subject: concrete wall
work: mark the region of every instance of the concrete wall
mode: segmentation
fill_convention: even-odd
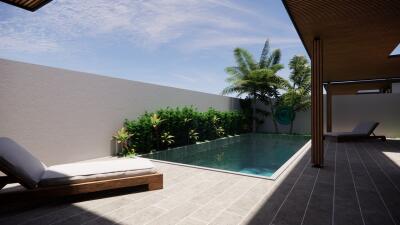
[[[351,131],[356,124],[362,121],[377,121],[381,123],[376,130],[376,134],[385,135],[389,137],[400,137],[400,94],[393,94],[379,94],[357,95],[349,95],[333,96],[332,105],[332,127],[334,132],[347,131]],[[311,134],[311,115],[310,110],[306,112],[301,112],[296,114],[293,131],[295,133]],[[259,131],[274,132],[274,129],[271,117],[268,117],[263,124],[259,127]],[[279,125],[279,132],[289,132],[289,126]],[[326,105],[324,111],[324,121],[326,125]]]
[[[310,134],[311,132],[311,115],[310,111],[306,111],[304,112],[300,112],[296,113],[296,116],[293,125],[293,133],[302,134]],[[268,117],[264,119],[264,123],[258,127],[258,131],[267,132],[275,132],[275,128],[271,116]],[[290,125],[282,125],[278,123],[278,131],[281,133],[289,133],[290,127]],[[261,105],[260,104],[259,108],[262,108],[266,110],[266,111],[270,111],[269,108]]]
[[[359,121],[376,121],[381,123],[376,130],[375,134],[382,134],[391,137],[400,137],[400,94],[369,94],[367,95],[335,96],[334,96],[332,101],[333,103],[333,118],[332,116],[333,131],[347,131],[352,129]]]
[[[115,151],[111,136],[121,127],[124,118],[133,119],[146,111],[153,111],[164,107],[187,106],[193,105],[202,111],[212,107],[221,110],[231,110],[240,108],[238,99],[174,88],[143,83],[66,70],[47,67],[0,59],[0,136],[11,137],[31,151],[35,155],[49,165],[88,159],[110,155]],[[340,131],[351,130],[359,121],[368,120],[375,120],[381,123],[377,130],[376,134],[384,134],[390,137],[400,137],[400,94],[377,95],[333,96],[333,131]],[[296,115],[293,132],[298,133],[310,133],[310,112],[301,112]],[[258,130],[265,132],[275,132],[270,116]],[[289,126],[279,125],[279,132],[288,132]]]
[[[22,145],[47,164],[52,164],[69,162],[107,156],[113,152],[112,135],[121,127],[124,118],[133,119],[146,111],[150,111],[169,106],[188,106],[192,105],[203,111],[211,107],[222,110],[240,109],[238,99],[174,88],[143,83],[54,68],[23,63],[0,59],[0,135],[12,138]]]

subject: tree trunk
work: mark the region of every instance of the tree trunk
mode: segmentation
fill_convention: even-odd
[[[270,99],[270,105],[272,116],[272,121],[274,126],[275,132],[275,133],[279,133],[278,126],[278,125],[275,119],[275,114],[274,101],[273,103]]]
[[[253,94],[252,112],[252,132],[255,133],[256,131],[256,102],[257,104],[256,100],[256,96],[257,95]]]
[[[295,121],[291,121],[290,128],[290,129],[289,133],[292,134],[293,132],[293,122]]]

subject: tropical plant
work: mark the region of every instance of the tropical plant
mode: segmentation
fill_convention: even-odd
[[[225,112],[218,111],[211,108],[204,112],[200,112],[192,107],[185,107],[181,108],[166,108],[155,111],[157,112],[146,113],[134,120],[125,120],[124,126],[129,133],[134,135],[129,139],[128,144],[129,148],[134,148],[139,153],[146,153],[157,150],[161,150],[167,147],[176,147],[194,143],[198,141],[210,140],[227,135],[241,134],[244,130],[244,126],[245,116],[240,112],[233,111]],[[164,134],[168,132],[172,137],[173,142],[168,142],[168,135]]]
[[[120,146],[122,150],[121,154],[125,154],[125,152],[130,152],[128,144],[129,139],[133,136],[133,133],[129,133],[126,129],[127,128],[123,127],[117,131],[116,135],[113,136],[113,137],[116,141],[119,146],[120,144]]]
[[[265,115],[271,115],[275,131],[275,133],[279,133],[278,127],[275,116],[276,107],[278,102],[281,95],[279,90],[286,90],[288,86],[288,82],[283,78],[277,75],[277,72],[285,67],[280,63],[281,57],[281,53],[280,49],[276,49],[271,52],[269,40],[265,41],[259,62],[260,68],[264,69],[268,69],[270,72],[268,76],[266,76],[266,80],[260,88],[259,100],[270,108],[270,112]]]
[[[162,120],[155,112],[150,118],[151,124],[154,127],[152,128],[156,128],[165,120]]]
[[[213,127],[215,131],[215,134],[218,136],[216,137],[221,137],[225,135],[225,131],[223,127],[219,126],[220,122],[220,118],[219,118],[215,115],[216,116],[212,117],[212,121]]]
[[[189,129],[189,133],[188,135],[189,139],[189,143],[193,142],[197,142],[195,141],[199,140],[199,133],[197,133],[195,129],[191,129],[190,131]]]
[[[286,93],[282,96],[278,104],[289,107],[294,111],[294,113],[308,110],[311,106],[311,68],[306,57],[302,56],[294,56],[289,63],[289,68],[291,69],[291,73],[289,77],[291,84],[288,89]],[[293,131],[293,119],[290,124],[290,133],[294,132]]]
[[[166,147],[167,147],[173,144],[174,142],[174,136],[172,135],[168,132],[164,132],[160,137],[162,145]]]
[[[160,124],[165,120],[162,120],[155,112],[150,118],[150,122],[152,126],[155,138],[156,144],[157,151],[159,148],[160,150],[159,132],[159,128]]]
[[[225,80],[230,84],[222,92],[222,94],[236,93],[238,97],[245,94],[251,99],[252,111],[252,131],[256,132],[257,116],[257,99],[264,100],[267,104],[271,103],[270,97],[276,97],[280,94],[278,90],[283,88],[286,84],[285,80],[277,75],[277,72],[283,68],[283,65],[279,63],[281,57],[281,53],[279,49],[275,50],[270,53],[269,41],[267,40],[262,51],[259,62],[256,62],[251,54],[247,50],[240,48],[236,48],[234,51],[234,56],[237,66],[227,67],[226,71],[230,76]]]

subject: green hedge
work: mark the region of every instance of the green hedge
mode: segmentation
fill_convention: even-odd
[[[245,132],[245,118],[242,113],[235,111],[221,112],[211,108],[205,112],[200,112],[196,109],[192,107],[185,107],[183,108],[168,108],[159,110],[153,113],[146,113],[135,120],[125,120],[124,125],[126,129],[132,136],[129,140],[128,144],[130,149],[134,149],[138,153],[147,153],[154,150],[160,150],[172,147],[176,147],[195,143],[197,141],[210,140],[229,135],[239,134]],[[152,118],[155,113],[162,122],[156,127],[153,127]],[[165,141],[165,136],[169,136],[169,142]],[[160,137],[164,134],[164,138]],[[189,135],[190,131],[192,135]]]

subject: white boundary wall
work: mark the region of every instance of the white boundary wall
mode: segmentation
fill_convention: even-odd
[[[165,107],[188,106],[192,105],[202,111],[212,107],[218,110],[226,111],[240,108],[238,99],[216,95],[126,80],[67,70],[0,59],[0,136],[10,137],[27,148],[35,155],[47,164],[63,163],[108,156],[114,152],[114,145],[111,137],[122,125],[124,119],[133,119],[147,111],[153,111]],[[384,134],[390,137],[400,137],[400,94],[381,94],[372,95],[333,96],[333,131],[347,131],[352,129],[358,121],[371,120],[381,122],[375,133]],[[311,116],[309,111],[297,113],[293,129],[295,133],[310,133]],[[270,116],[258,130],[265,132],[275,132]],[[289,126],[279,125],[279,132],[289,132]]]
[[[205,111],[210,107],[224,111],[240,108],[238,99],[216,95],[162,86],[101,76],[85,73],[47,67],[0,59],[0,136],[10,137],[22,145],[47,164],[71,162],[107,156],[113,153],[114,145],[111,138],[115,131],[121,127],[124,119],[134,119],[146,111],[151,111],[166,107],[187,106],[193,105],[201,111]]]
[[[364,121],[376,121],[380,123],[375,133],[389,137],[400,137],[400,94],[370,94],[366,95],[345,95],[333,96],[332,103],[332,124],[333,132],[350,131],[355,127],[357,123]],[[296,118],[294,122],[293,132],[310,134],[311,130],[311,115],[310,110],[306,112],[301,112],[296,114]],[[269,116],[259,130],[269,132],[275,132],[271,118]],[[288,126],[279,125],[279,132],[289,132],[289,126]],[[324,108],[324,121],[326,124],[326,108]],[[327,99],[325,95],[323,99]]]
[[[368,94],[364,95],[350,95],[334,96],[332,102],[332,123],[333,131],[350,131],[359,121],[376,121],[380,123],[376,130],[375,134],[385,135],[389,137],[400,137],[400,94]]]

